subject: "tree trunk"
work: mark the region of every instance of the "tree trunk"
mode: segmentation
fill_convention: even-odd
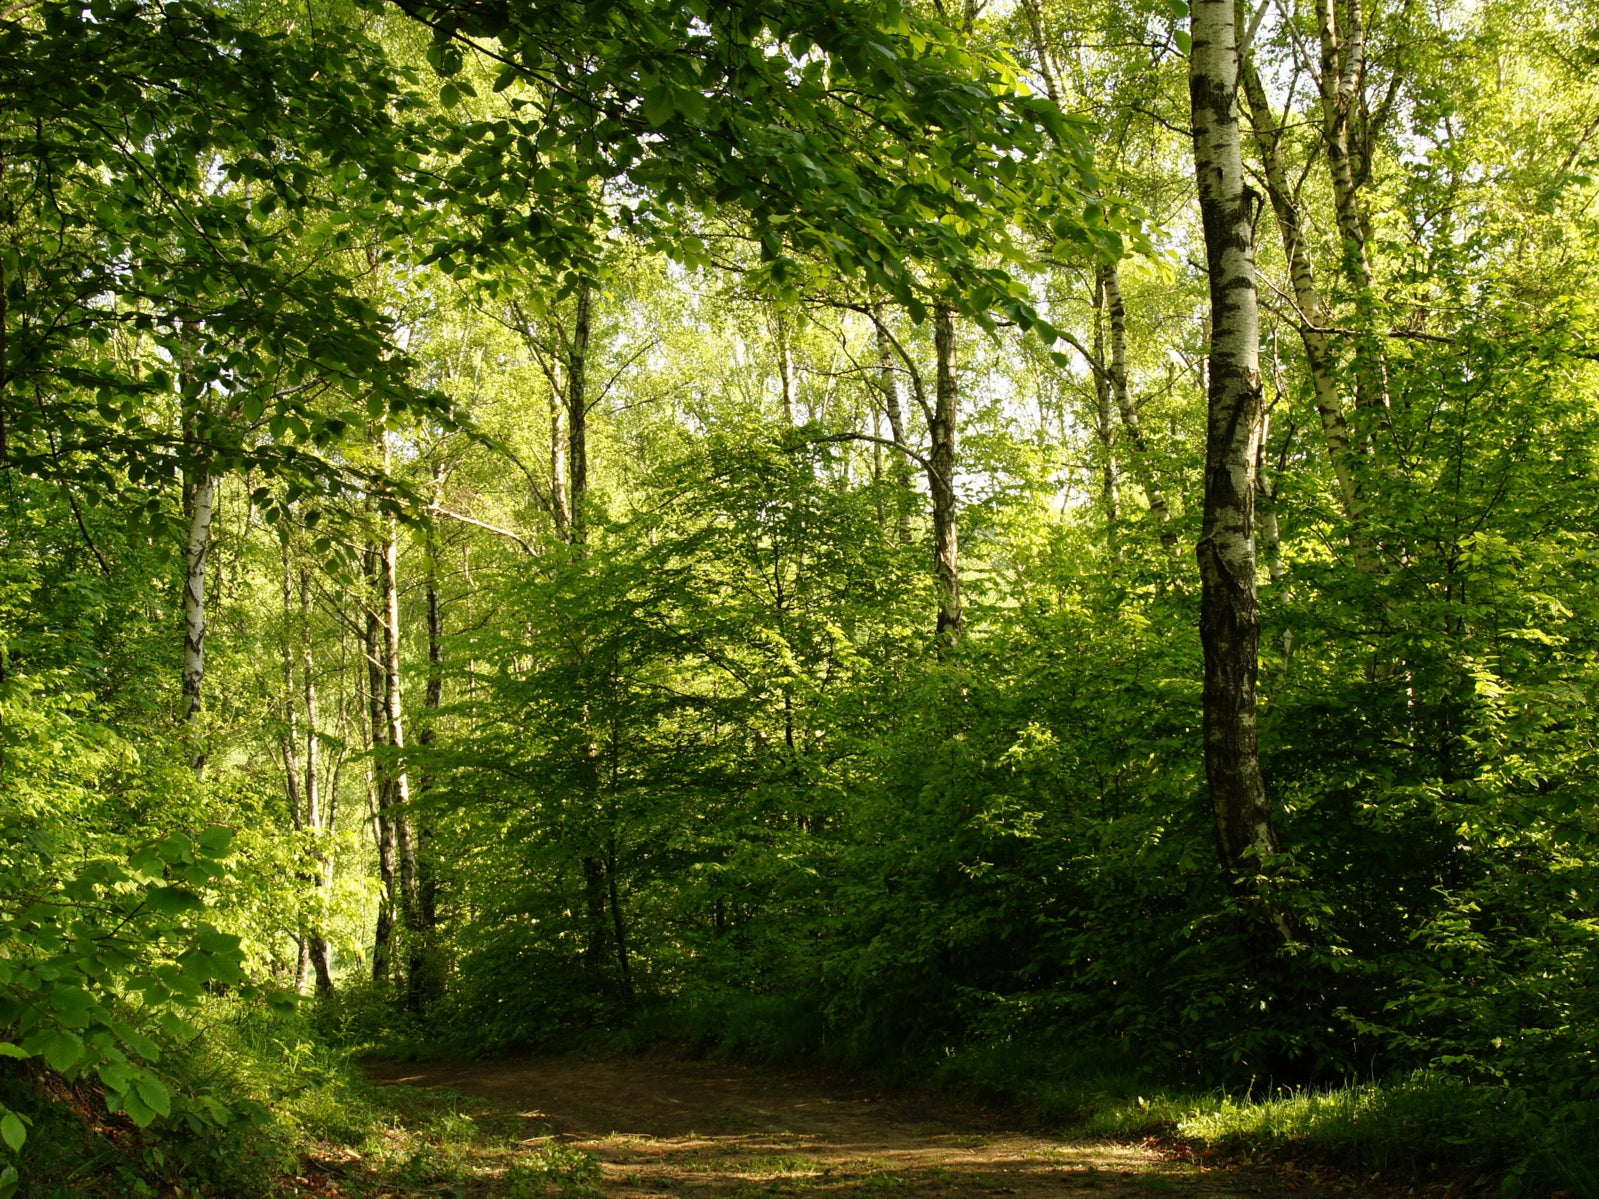
[[[369,800],[377,833],[381,889],[374,942],[373,979],[380,982],[388,978],[398,896],[397,880],[398,866],[392,807],[389,798],[387,782],[389,767],[383,756],[387,741],[388,723],[385,700],[384,636],[376,601],[379,549],[369,545],[365,555],[366,574],[371,591],[367,597],[365,619],[366,692],[370,744],[373,762]]]
[[[1202,580],[1200,631],[1204,656],[1203,727],[1207,775],[1222,863],[1235,878],[1267,869],[1278,846],[1259,761],[1256,691],[1260,621],[1257,599],[1254,512],[1262,388],[1259,364],[1259,327],[1252,233],[1256,196],[1244,183],[1237,101],[1235,0],[1194,0],[1190,78],[1195,166],[1206,250],[1211,316],[1203,526],[1196,552]]]
[[[578,288],[573,330],[569,349],[567,379],[568,467],[570,479],[569,511],[571,542],[580,557],[587,542],[589,478],[587,444],[587,359],[591,330],[591,285],[585,280]]]
[[[1100,267],[1104,284],[1109,328],[1109,360],[1107,364],[1110,386],[1122,423],[1134,451],[1134,461],[1147,504],[1160,529],[1160,538],[1169,553],[1176,551],[1176,536],[1171,527],[1172,515],[1169,504],[1155,475],[1147,441],[1144,436],[1129,392],[1126,341],[1126,310],[1117,266],[1113,263]]]
[[[570,538],[570,515],[567,472],[567,435],[565,425],[564,396],[557,395],[552,385],[549,404],[550,466],[550,485],[551,507],[558,537],[565,541]]]
[[[432,749],[437,738],[436,717],[442,705],[443,669],[442,618],[438,585],[437,548],[434,531],[430,526],[426,536],[427,572],[426,591],[429,668],[424,702],[425,720],[418,739],[423,749]],[[421,831],[419,850],[419,901],[423,927],[431,928],[436,924],[437,881],[427,849],[432,837],[431,830],[425,826]],[[422,790],[430,790],[432,779],[425,773],[421,781]]]
[[[182,688],[181,715],[184,722],[193,723],[201,710],[204,673],[204,654],[206,634],[206,565],[215,506],[216,478],[203,470],[185,489],[189,524],[185,545],[184,628],[184,651],[181,680]],[[203,769],[206,756],[204,749],[197,747],[193,764],[197,771]]]
[[[958,421],[958,390],[955,317],[951,306],[940,304],[934,311],[934,333],[937,364],[934,416],[932,424],[929,484],[932,495],[935,544],[935,575],[938,598],[937,635],[941,647],[950,648],[959,643],[963,629],[958,556],[957,503],[954,486]]]
[[[304,695],[307,720],[305,764],[306,825],[316,839],[317,866],[314,880],[318,893],[317,912],[325,914],[332,881],[333,862],[327,847],[327,837],[332,831],[331,812],[324,812],[320,779],[320,748],[317,727],[317,697],[311,617],[309,568],[302,566],[299,572],[299,588]],[[332,992],[331,947],[319,922],[309,935],[309,951],[319,993]]]
[[[779,308],[775,314],[775,328],[782,404],[786,423],[791,428],[796,425],[796,406],[794,372],[792,349],[787,317]]]
[[[398,543],[394,517],[386,517],[386,528],[380,556],[380,580],[383,617],[383,657],[385,741],[390,757],[385,781],[398,858],[401,889],[401,914],[409,932],[416,933],[422,929],[415,841],[409,814],[410,794],[408,770],[403,759],[405,744],[401,684],[401,652],[399,596],[397,573]]]
[[[284,623],[282,641],[283,708],[284,722],[281,745],[284,760],[286,792],[293,830],[302,834],[306,827],[299,763],[297,713],[295,690],[293,638],[294,622],[293,591],[289,544],[286,539],[282,545],[282,594]],[[312,949],[306,923],[303,919],[298,922],[296,941],[298,950],[295,980],[297,994],[305,995],[312,968]],[[312,881],[297,872],[296,877],[301,883]]]
[[[614,852],[606,859],[606,876],[619,971],[624,997],[631,999],[633,994],[628,946],[624,916],[620,900],[617,873],[617,859]]]
[[[1368,411],[1389,407],[1384,350],[1374,328],[1376,316],[1365,218],[1359,207],[1359,187],[1351,157],[1350,125],[1364,92],[1365,32],[1360,0],[1315,0],[1320,49],[1318,82],[1323,116],[1321,134],[1334,200],[1335,217],[1342,245],[1342,273],[1355,294],[1356,330],[1353,371],[1357,408]],[[1362,445],[1370,438],[1371,428],[1360,429]],[[1344,18],[1342,29],[1339,23],[1340,10]]]
[[[1300,319],[1297,323],[1311,379],[1314,401],[1337,482],[1344,515],[1354,525],[1359,525],[1365,509],[1351,456],[1349,428],[1344,403],[1338,392],[1334,355],[1326,329],[1330,322],[1317,286],[1297,204],[1289,186],[1281,150],[1282,128],[1278,125],[1252,57],[1246,57],[1242,65],[1242,88],[1250,108],[1255,142],[1267,191],[1276,219]]]
[[[597,979],[602,974],[606,955],[607,937],[605,914],[605,881],[604,866],[599,856],[585,856],[582,861],[585,883],[585,897],[588,926],[587,930],[588,936],[585,952],[585,963]]]
[[[1101,501],[1107,529],[1107,538],[1119,561],[1123,559],[1118,531],[1119,513],[1119,482],[1114,443],[1114,430],[1109,372],[1096,366],[1092,371],[1095,397],[1095,418],[1101,453]],[[1094,352],[1098,363],[1105,363],[1104,301],[1105,295],[1104,268],[1096,272],[1094,294]]]
[[[910,512],[911,478],[910,463],[903,450],[907,444],[899,385],[893,362],[893,347],[884,322],[883,306],[879,303],[874,312],[878,357],[878,374],[884,400],[885,412],[896,451],[891,461],[891,474],[897,485],[895,492],[895,537],[902,544],[908,544],[912,537]]]

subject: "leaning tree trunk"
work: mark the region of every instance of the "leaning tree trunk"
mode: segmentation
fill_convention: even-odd
[[[1204,657],[1203,726],[1206,768],[1222,863],[1235,879],[1265,869],[1278,846],[1259,760],[1256,692],[1260,619],[1257,600],[1254,519],[1258,441],[1261,431],[1262,383],[1259,365],[1259,326],[1252,228],[1258,198],[1244,181],[1237,102],[1237,34],[1234,0],[1193,0],[1190,75],[1194,154],[1209,281],[1211,324],[1203,525],[1196,551],[1202,580],[1200,631]]]
[[[937,636],[941,646],[948,649],[959,643],[963,629],[958,553],[957,506],[954,484],[958,422],[958,391],[955,318],[952,307],[940,304],[935,311],[934,326],[937,372],[928,477],[932,497],[935,544],[935,579],[938,597]]]
[[[293,830],[302,834],[306,827],[299,759],[297,708],[295,697],[293,634],[292,575],[289,544],[286,539],[282,545],[282,594],[284,622],[282,644],[283,706],[284,721],[281,744],[284,761],[286,792]],[[304,995],[311,972],[312,949],[307,923],[302,918],[298,923],[296,938],[298,951],[295,979],[296,993]],[[298,873],[296,878],[302,883],[312,881]]]

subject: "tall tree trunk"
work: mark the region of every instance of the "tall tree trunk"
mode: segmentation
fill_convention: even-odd
[[[910,511],[911,485],[911,466],[904,450],[907,444],[899,384],[893,361],[893,346],[886,327],[883,306],[879,303],[873,312],[878,352],[878,376],[883,395],[885,412],[896,449],[891,462],[891,474],[898,485],[895,490],[895,537],[902,544],[908,544],[912,537]]]
[[[591,285],[585,280],[578,290],[567,364],[567,393],[571,530],[571,545],[574,558],[580,560],[586,556],[589,524],[589,465],[587,449],[587,359],[591,334]],[[585,959],[597,974],[603,967],[606,946],[605,915],[604,865],[597,855],[583,857],[589,938]],[[587,752],[591,765],[597,754],[597,747],[590,742]],[[582,723],[587,729],[588,709],[586,702],[583,706]],[[591,797],[598,786],[590,779],[586,787]]]
[[[605,908],[605,876],[603,862],[597,855],[583,857],[582,864],[585,883],[585,898],[587,921],[587,941],[585,949],[585,964],[597,979],[603,974],[607,943]]]
[[[942,647],[952,647],[959,643],[963,629],[958,553],[957,500],[954,485],[956,462],[958,422],[958,388],[955,316],[952,307],[940,303],[934,312],[934,335],[937,364],[934,415],[932,423],[929,484],[932,495],[935,544],[935,575],[938,597],[937,636]]]
[[[425,718],[418,740],[423,749],[431,749],[436,743],[438,713],[442,705],[443,667],[442,617],[438,581],[438,564],[435,532],[430,525],[426,537],[427,573],[426,592],[429,665],[424,703]],[[432,837],[431,829],[425,826],[420,831],[419,858],[419,900],[423,926],[430,929],[436,924],[437,880],[428,850]],[[420,784],[424,791],[431,788],[432,778],[424,774]]]
[[[790,427],[796,426],[796,403],[793,356],[789,326],[786,314],[779,307],[775,314],[775,326],[781,395],[786,424]]]
[[[385,655],[383,628],[378,607],[379,548],[373,544],[365,552],[365,566],[369,587],[365,615],[366,696],[372,764],[370,798],[378,842],[381,889],[374,942],[373,975],[375,981],[385,981],[388,977],[399,892],[397,884],[398,862],[392,806],[387,782],[390,766],[384,759],[389,723],[386,710]]]
[[[552,386],[549,405],[550,467],[550,489],[552,514],[558,536],[564,541],[570,538],[570,515],[567,470],[567,438],[565,414],[565,397],[557,394]]]
[[[292,573],[289,542],[285,539],[282,544],[282,596],[284,621],[282,643],[283,704],[284,720],[281,742],[285,771],[286,795],[293,829],[298,833],[304,833],[306,826],[299,761],[296,692],[294,669],[294,617]],[[296,993],[305,994],[312,967],[312,951],[306,921],[298,921],[296,940],[298,950],[295,983]],[[302,883],[312,881],[297,872],[297,877]]]
[[[307,722],[305,764],[306,826],[316,838],[316,869],[314,880],[318,895],[315,910],[325,915],[332,880],[333,861],[327,845],[327,835],[332,833],[331,810],[324,811],[321,777],[320,748],[317,726],[318,710],[310,599],[311,584],[309,567],[301,565],[299,572],[300,623],[304,696]],[[320,921],[309,934],[309,951],[318,992],[326,994],[332,990],[331,947]]]
[[[1362,0],[1315,0],[1320,49],[1318,82],[1322,109],[1322,143],[1334,197],[1335,216],[1342,246],[1341,262],[1344,278],[1355,294],[1356,330],[1353,370],[1357,408],[1364,410],[1386,409],[1389,405],[1384,349],[1374,327],[1376,317],[1366,222],[1360,207],[1359,188],[1351,153],[1351,123],[1363,96],[1366,55]],[[1369,439],[1372,429],[1360,429],[1362,444]]]
[[[188,530],[185,542],[184,632],[184,649],[181,680],[182,688],[181,715],[186,724],[195,722],[201,709],[204,672],[204,656],[206,633],[206,566],[215,506],[216,478],[203,469],[190,482],[185,490]],[[193,767],[198,771],[203,769],[206,757],[204,748],[196,746]]]
[[[1331,323],[1316,283],[1297,202],[1289,186],[1281,148],[1283,129],[1277,122],[1262,81],[1250,55],[1242,63],[1242,87],[1250,109],[1255,144],[1261,162],[1263,177],[1279,230],[1299,318],[1297,323],[1311,380],[1314,403],[1322,426],[1345,517],[1357,527],[1364,516],[1364,506],[1351,454],[1348,420],[1336,380],[1335,358],[1326,329]]]
[[[1119,561],[1123,557],[1118,529],[1119,517],[1119,481],[1116,457],[1110,378],[1108,370],[1099,369],[1097,365],[1092,371],[1095,397],[1095,419],[1101,454],[1101,504],[1106,523],[1108,539]],[[1094,318],[1094,353],[1098,363],[1104,363],[1106,359],[1104,317],[1105,295],[1104,274],[1102,269],[1096,272],[1093,296]]]
[[[1109,328],[1109,359],[1107,365],[1110,387],[1123,426],[1134,451],[1133,459],[1148,506],[1160,529],[1160,539],[1169,552],[1176,551],[1176,535],[1171,528],[1172,516],[1171,509],[1155,474],[1147,440],[1144,436],[1128,385],[1128,361],[1126,343],[1126,309],[1117,266],[1112,262],[1100,268],[1104,284]]]
[[[408,930],[415,933],[422,929],[415,840],[410,819],[410,790],[408,770],[403,759],[405,744],[401,681],[401,646],[398,579],[397,574],[398,545],[395,519],[391,516],[386,518],[385,535],[380,552],[380,577],[383,629],[384,712],[386,723],[386,744],[391,756],[385,781],[397,849],[401,888],[401,911]]]
[[[567,388],[568,464],[570,487],[569,503],[571,542],[580,557],[587,543],[589,478],[587,440],[587,358],[591,333],[591,285],[586,279],[580,285],[577,293],[573,329],[567,362]]]
[[[606,859],[606,875],[618,965],[624,997],[631,999],[633,994],[629,954],[624,915],[620,900],[616,857],[614,851]]]
[[[1254,514],[1262,390],[1259,362],[1259,322],[1252,233],[1257,198],[1244,181],[1237,103],[1237,34],[1234,0],[1193,0],[1190,87],[1196,176],[1206,249],[1211,316],[1203,526],[1196,552],[1202,580],[1200,631],[1204,656],[1203,721],[1205,761],[1221,860],[1234,879],[1263,870],[1278,847],[1259,759],[1256,691],[1260,618],[1257,600]]]

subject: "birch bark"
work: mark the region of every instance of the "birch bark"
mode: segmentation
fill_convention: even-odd
[[[956,461],[959,398],[956,353],[956,331],[954,310],[948,305],[938,305],[934,314],[934,335],[937,364],[934,411],[930,429],[931,443],[929,483],[932,494],[935,543],[935,579],[938,596],[937,637],[942,646],[949,649],[959,643],[963,630],[958,551],[958,511],[954,484]]]
[[[1238,107],[1238,52],[1235,0],[1194,0],[1191,11],[1190,89],[1196,180],[1205,239],[1211,315],[1203,526],[1196,552],[1202,580],[1200,631],[1204,657],[1203,730],[1207,775],[1222,863],[1234,876],[1259,872],[1278,848],[1259,759],[1256,692],[1260,619],[1257,599],[1254,513],[1262,389],[1259,361],[1259,320],[1252,231],[1257,197],[1244,181]]]

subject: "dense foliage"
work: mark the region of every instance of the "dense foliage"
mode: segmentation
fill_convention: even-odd
[[[1427,1087],[1550,1132],[1477,1147],[1500,1165],[1578,1189],[1599,1184],[1572,1131],[1599,1118],[1599,725],[1599,334],[1594,307],[1597,10],[1591,3],[1354,1],[1245,6],[1238,93],[1259,276],[1261,412],[1248,471],[1260,559],[1259,753],[1277,847],[1237,862],[1221,844],[1206,771],[1198,542],[1214,449],[1210,295],[1190,138],[1188,5],[1022,0],[1016,7],[825,0],[786,4],[252,3],[35,0],[0,12],[0,1120],[0,1197],[60,1166],[41,1130],[100,1120],[142,1177],[256,1186],[216,1146],[253,1144],[268,1174],[284,1160],[247,1069],[216,1065],[216,1037],[251,1048],[297,993],[323,1036],[496,1054],[618,1031],[962,1076],[1041,1096],[1050,1077],[1122,1075],[1192,1086],[1401,1080],[1382,1121]]]

